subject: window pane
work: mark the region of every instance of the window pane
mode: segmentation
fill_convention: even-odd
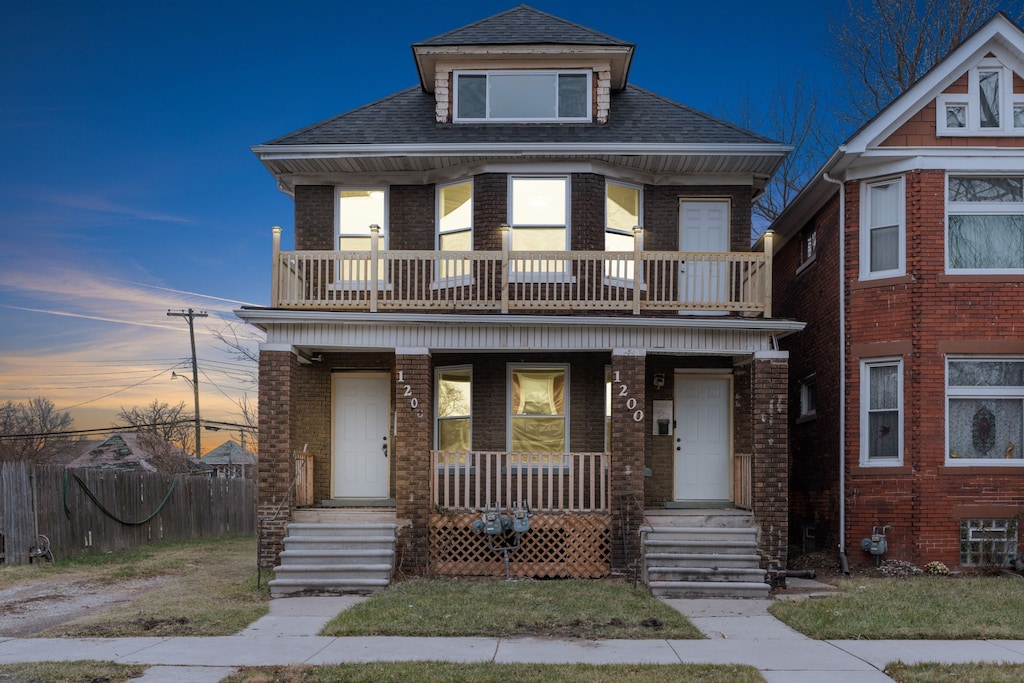
[[[979,71],[980,119],[981,128],[996,128],[1000,127],[999,116],[999,89],[1000,71]]]
[[[512,226],[536,225],[541,226],[565,226],[567,222],[566,197],[566,178],[513,178],[512,183]]]
[[[957,269],[1017,269],[1024,268],[1024,215],[950,215],[948,222],[948,246],[950,267]]]
[[[565,370],[559,369],[513,370],[512,413],[516,415],[564,415],[564,384]]]
[[[968,399],[950,398],[949,403],[949,440],[950,458],[983,459],[1021,459],[1024,455],[1022,444],[1024,437],[1024,402],[1020,399]]]
[[[517,417],[512,419],[511,450],[515,452],[565,452],[565,423],[564,418]]]
[[[876,272],[899,269],[899,227],[889,227],[870,230],[870,272]]]
[[[893,409],[898,408],[899,393],[898,388],[898,366],[894,365],[869,367],[870,393],[870,399],[869,406],[871,410],[882,409]]]
[[[487,77],[483,75],[458,75],[458,118],[477,118],[482,119],[486,117],[486,99]]]
[[[982,361],[958,360],[949,362],[949,375],[948,382],[949,386],[1001,386],[1024,387],[1024,361]]]
[[[518,251],[562,251],[566,249],[566,233],[564,228],[519,228],[514,231],[512,248]]]
[[[869,432],[867,436],[869,450],[868,457],[872,459],[877,458],[888,458],[895,459],[899,457],[898,447],[899,443],[899,411],[872,412],[869,416]]]
[[[583,74],[571,74],[558,76],[558,117],[588,117],[588,76]]]
[[[1024,201],[1024,178],[1018,177],[960,177],[950,176],[949,181],[949,200],[955,202],[1019,202]]]
[[[967,109],[965,105],[960,104],[946,105],[946,124],[947,128],[965,128],[967,124],[966,118],[967,116]]]
[[[472,228],[472,182],[468,181],[461,183],[441,187],[439,191],[439,229],[441,233]]]
[[[472,243],[472,232],[468,230],[457,232],[440,235],[440,251],[471,251],[473,246]]]
[[[438,421],[438,450],[463,451],[471,450],[470,439],[470,418],[449,418]]]
[[[635,241],[633,235],[627,235],[611,232],[606,232],[605,239],[605,251],[614,252],[633,252]]]
[[[454,371],[445,371],[439,375],[438,388],[438,417],[468,416],[471,414],[471,373],[469,369]]]
[[[878,227],[895,225],[899,223],[899,198],[900,183],[893,182],[887,184],[872,186],[869,191],[869,199],[870,213],[869,217],[870,227]]]
[[[552,74],[490,74],[489,79],[489,118],[509,118],[518,119],[541,118],[552,119],[556,117],[556,76]]]
[[[370,238],[366,237],[339,237],[339,251],[370,251]]]
[[[384,194],[383,190],[341,190],[339,194],[339,234],[346,235],[370,235],[369,225],[375,224],[382,227],[382,236],[385,223]]]
[[[640,224],[639,209],[640,198],[638,188],[609,183],[606,187],[606,228],[614,230],[618,230],[630,233],[634,228]]]
[[[1013,124],[1015,128],[1024,128],[1024,105],[1013,105]]]

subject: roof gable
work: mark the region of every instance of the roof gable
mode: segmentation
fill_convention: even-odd
[[[413,48],[421,46],[500,45],[533,44],[561,44],[632,47],[633,44],[541,11],[523,4],[511,9],[414,44]]]

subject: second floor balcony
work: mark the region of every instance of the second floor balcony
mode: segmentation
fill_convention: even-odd
[[[271,307],[302,310],[491,312],[539,313],[575,311],[595,313],[725,313],[771,317],[772,235],[764,238],[765,252],[706,252],[644,251],[641,229],[636,231],[635,250],[628,252],[584,251],[513,251],[508,248],[507,232],[500,251],[383,250],[377,230],[372,230],[369,251],[280,251],[280,229],[275,227]]]

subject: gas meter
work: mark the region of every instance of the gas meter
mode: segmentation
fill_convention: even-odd
[[[512,513],[513,517],[512,521],[514,530],[516,534],[524,533],[530,530],[529,518],[534,515],[530,510],[527,501],[523,500],[518,507],[514,507]]]

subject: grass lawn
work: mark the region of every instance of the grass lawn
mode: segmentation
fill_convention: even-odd
[[[886,666],[886,674],[900,683],[1018,683],[1024,680],[1024,665],[1016,664],[956,664],[952,665],[940,664],[923,664],[907,665],[899,662]]]
[[[141,676],[148,666],[142,665],[126,665],[109,662],[87,661],[72,661],[70,662],[51,662],[8,664],[0,664],[0,681],[10,680],[15,682],[46,683],[118,683]]]
[[[338,615],[320,633],[330,636],[470,636],[503,637],[526,636],[562,638],[610,639],[695,639],[704,637],[686,618],[651,596],[646,589],[614,581],[580,580],[508,581],[491,579],[417,579],[399,583]]]
[[[776,601],[769,609],[772,614],[800,632],[817,639],[1020,639],[1024,630],[1024,581],[1010,577],[949,577],[920,576],[906,579],[874,578],[845,579],[839,582],[840,592],[836,595],[796,602]]]

